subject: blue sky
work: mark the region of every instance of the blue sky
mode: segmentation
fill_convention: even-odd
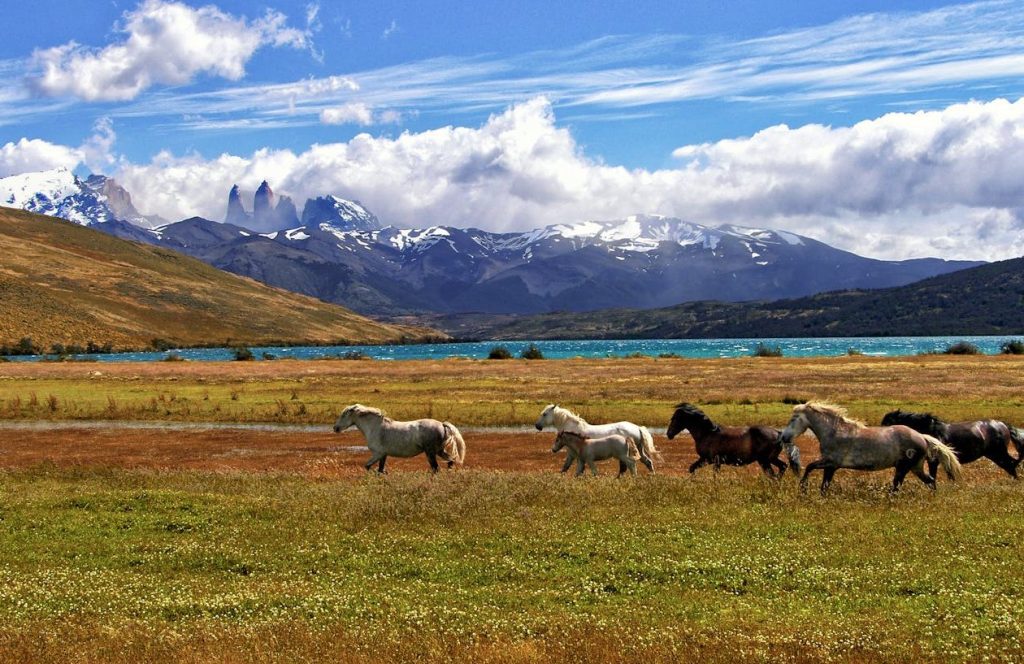
[[[1010,255],[1024,252],[1017,215],[1024,202],[1008,182],[987,201],[974,189],[942,203],[922,196],[949,188],[909,176],[898,193],[884,180],[867,183],[857,199],[830,205],[848,183],[837,180],[813,201],[805,193],[817,183],[793,182],[774,200],[722,177],[747,167],[769,187],[784,182],[793,166],[763,158],[771,150],[807,151],[812,133],[835,154],[856,152],[862,166],[873,158],[862,146],[897,131],[896,149],[877,151],[879,172],[922,166],[942,147],[948,178],[966,169],[962,154],[975,154],[993,130],[1016,118],[1024,71],[1024,6],[1017,2],[942,3],[930,2],[453,2],[219,2],[208,4],[159,0],[100,2],[37,0],[4,9],[9,30],[0,48],[0,174],[76,161],[80,170],[105,170],[132,184],[141,204],[169,217],[191,213],[216,216],[222,183],[236,180],[249,187],[264,176],[298,198],[324,191],[366,199],[401,226],[425,221],[510,229],[578,217],[649,211],[693,217],[702,223],[749,222],[824,236],[868,254]],[[943,148],[944,125],[961,127],[967,151]],[[419,163],[423,176],[437,179],[411,193],[402,178],[414,178]],[[397,180],[395,192],[361,179],[364,172]],[[839,176],[851,167],[831,156],[825,166]],[[793,162],[808,164],[805,177],[821,164],[810,152]],[[903,150],[921,152],[908,162],[891,163]],[[999,250],[974,246],[985,238],[999,238]],[[585,204],[606,189],[619,198]],[[718,203],[702,207],[700,186]],[[925,227],[935,229],[926,243],[916,236]],[[896,227],[907,241],[892,247]],[[1007,160],[1014,145],[996,145]],[[916,126],[933,128],[925,142]],[[208,192],[196,183],[217,183]],[[973,111],[956,111],[973,100]],[[447,171],[435,165],[456,160]]]

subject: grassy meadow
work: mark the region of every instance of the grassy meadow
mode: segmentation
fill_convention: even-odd
[[[355,360],[230,362],[86,363],[0,363],[0,420],[125,420],[329,424],[344,406],[354,402],[385,408],[396,419],[434,417],[465,426],[523,426],[533,424],[545,404],[556,402],[595,422],[628,419],[650,426],[665,427],[674,404],[684,400],[700,404],[711,417],[731,423],[754,422],[785,424],[793,403],[811,399],[829,400],[848,407],[852,415],[875,423],[890,409],[930,410],[950,421],[993,417],[1024,424],[1024,356],[917,356],[898,358],[843,357],[837,358],[634,359],[514,360],[359,361]]]
[[[270,438],[282,461],[245,470],[173,460],[138,468],[77,449],[73,430],[54,432],[53,454],[35,459],[24,447],[48,447],[45,432],[0,427],[0,661],[123,662],[479,661],[483,662],[742,661],[819,662],[1024,661],[1024,581],[1022,487],[985,460],[965,467],[966,480],[931,493],[912,478],[896,497],[886,492],[891,473],[839,472],[831,495],[801,494],[792,475],[774,483],[747,467],[683,476],[690,439],[657,442],[667,451],[662,474],[615,481],[607,467],[601,477],[575,480],[557,475],[548,434],[470,434],[467,468],[431,477],[422,458],[398,464],[386,478],[361,473],[362,454],[325,446],[330,441],[358,444],[355,434],[279,433],[295,447]],[[383,406],[399,417],[431,415],[473,426],[532,424],[543,404],[556,400],[596,420],[625,417],[664,427],[674,402],[691,399],[728,424],[758,420],[782,425],[794,399],[829,398],[871,421],[893,406],[931,409],[951,419],[996,416],[1024,424],[1024,400],[1018,387],[1024,360],[998,357],[917,357],[896,359],[576,360],[560,361],[310,362],[0,365],[0,415],[5,421],[110,420],[329,423],[340,406],[355,400]],[[245,453],[246,432],[237,432],[208,454]],[[147,454],[146,432],[136,430],[121,443]],[[194,434],[160,432],[165,450]],[[96,446],[110,432],[81,435],[78,446]],[[307,464],[290,464],[306,438]],[[534,458],[522,468],[497,459]]]

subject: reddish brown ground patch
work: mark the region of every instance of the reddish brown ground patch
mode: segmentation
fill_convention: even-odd
[[[370,458],[360,433],[352,431],[341,434],[310,432],[264,431],[233,429],[161,430],[160,429],[108,429],[0,430],[0,467],[19,468],[45,463],[67,466],[227,471],[294,472],[315,475],[357,476],[363,474],[363,464]],[[467,448],[467,468],[527,472],[558,472],[564,459],[564,453],[551,454],[554,433],[491,432],[483,433],[466,432]],[[692,439],[684,435],[671,442],[656,436],[656,444],[665,459],[657,464],[658,471],[674,475],[685,474],[688,467],[696,458]],[[424,456],[407,459],[388,459],[389,468],[396,472],[421,471],[428,467]],[[817,452],[813,439],[803,437],[800,442],[805,458],[816,458]],[[615,463],[605,461],[598,467],[603,474],[615,474]],[[756,466],[727,472],[761,472]]]

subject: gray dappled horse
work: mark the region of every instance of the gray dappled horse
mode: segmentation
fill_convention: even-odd
[[[848,418],[844,409],[832,405],[815,402],[794,406],[791,420],[781,435],[782,445],[788,445],[809,427],[820,443],[821,458],[807,465],[800,486],[805,489],[810,473],[821,468],[824,474],[820,492],[826,493],[836,469],[877,470],[895,467],[892,491],[898,490],[908,472],[912,472],[930,488],[935,489],[935,479],[924,471],[925,459],[934,459],[940,462],[950,479],[959,479],[961,467],[952,449],[937,439],[902,425],[886,427],[869,427],[858,421]]]

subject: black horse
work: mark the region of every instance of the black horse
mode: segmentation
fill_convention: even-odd
[[[783,447],[780,438],[781,431],[767,426],[729,427],[719,426],[697,407],[688,403],[679,403],[676,408],[667,430],[667,436],[670,440],[683,430],[689,430],[695,441],[698,460],[688,468],[690,473],[709,463],[714,463],[716,471],[721,464],[734,465],[745,465],[756,461],[766,474],[772,477],[782,477],[787,467],[786,463],[778,459]],[[791,451],[790,461],[793,472],[799,475],[799,454]],[[773,466],[779,470],[777,475],[773,470]]]
[[[988,458],[1012,477],[1017,478],[1017,466],[1024,457],[1024,438],[1021,431],[996,420],[985,420],[969,422],[947,423],[929,413],[916,413],[897,410],[886,414],[881,422],[882,426],[905,425],[921,433],[933,436],[953,448],[961,464],[966,464],[983,457]],[[1008,452],[1009,443],[1014,443],[1019,458],[1015,459]],[[938,461],[928,461],[929,471],[934,477]]]

